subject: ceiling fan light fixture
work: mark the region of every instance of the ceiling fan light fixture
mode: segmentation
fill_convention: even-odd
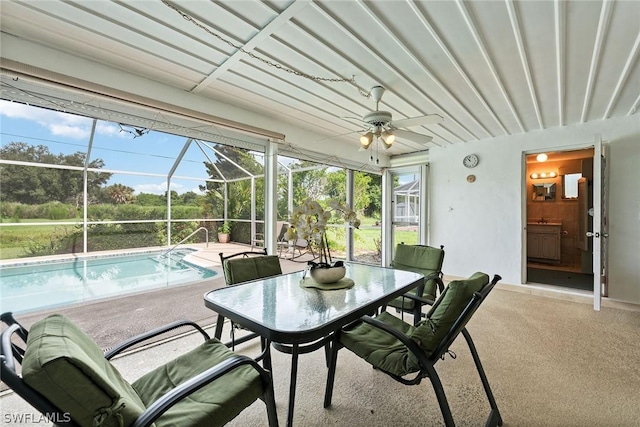
[[[388,143],[384,138],[380,138],[381,141],[385,149],[387,149],[391,148],[392,144],[393,143]]]
[[[373,134],[374,133],[370,132],[365,133],[367,134],[361,135],[360,140],[361,146],[365,149],[369,148],[369,147],[373,141]]]
[[[380,133],[385,145],[388,148],[392,145],[395,140],[395,135],[390,131],[384,131]]]

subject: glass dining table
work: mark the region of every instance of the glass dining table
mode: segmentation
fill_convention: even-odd
[[[269,350],[272,344],[277,350],[292,354],[292,363],[287,426],[291,426],[293,422],[298,355],[327,346],[332,333],[363,316],[372,314],[391,300],[425,283],[424,276],[414,272],[346,262],[346,274],[355,284],[350,288],[331,290],[323,290],[300,286],[305,275],[303,271],[281,275],[214,290],[205,294],[204,299],[205,306],[218,313],[220,322],[227,318],[261,336],[266,342],[267,353],[264,359],[265,368],[271,370]],[[221,328],[217,328],[216,335],[220,334]]]

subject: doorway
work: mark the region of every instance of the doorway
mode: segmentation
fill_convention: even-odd
[[[401,243],[408,244],[427,244],[428,200],[427,184],[428,166],[424,165],[391,168],[386,170],[383,176],[383,210],[382,214],[383,236],[383,265],[388,265],[393,258],[396,245]]]
[[[543,284],[593,293],[593,253],[592,240],[585,237],[587,232],[593,230],[593,216],[588,213],[593,203],[593,149],[564,151],[528,154],[526,158],[527,219],[526,232],[526,283]]]

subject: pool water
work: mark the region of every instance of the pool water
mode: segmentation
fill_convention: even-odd
[[[77,258],[72,260],[30,263],[0,267],[0,312],[10,311],[20,313],[74,304],[136,292],[190,283],[216,276],[216,271],[198,267],[184,261],[184,257],[194,251],[187,249],[174,250],[167,256],[162,256],[162,252],[157,252],[100,257]]]

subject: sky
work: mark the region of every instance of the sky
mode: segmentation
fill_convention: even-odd
[[[91,153],[91,160],[98,158],[105,162],[102,169],[153,174],[159,176],[145,176],[134,174],[114,173],[107,185],[121,184],[134,188],[134,194],[149,193],[163,195],[166,191],[166,177],[188,138],[166,133],[151,131],[141,136],[136,136],[134,127],[98,120]],[[87,152],[93,119],[0,99],[0,146],[4,146],[12,142],[23,142],[33,145],[45,145],[53,155]],[[171,184],[171,189],[181,194],[191,191],[201,194],[198,186],[203,184],[208,175],[203,164],[205,157],[195,144],[192,143],[175,172]],[[413,174],[399,176],[400,184],[417,178]],[[295,160],[280,157],[279,162],[290,163]],[[184,179],[179,177],[190,177],[196,179]]]
[[[33,145],[46,145],[52,154],[72,154],[79,151],[86,152],[88,147],[93,119],[31,106],[15,102],[0,100],[0,143],[2,147],[12,142],[23,142]],[[187,139],[188,138],[153,131],[135,138],[133,127],[98,120],[91,155],[92,160],[98,158],[104,160],[104,169],[123,171],[136,171],[167,176]],[[119,183],[134,188],[136,194],[143,193],[164,194],[166,190],[166,179],[162,176],[143,176],[116,173],[112,176],[107,185]],[[193,143],[173,176],[201,178],[207,177],[206,171],[202,163],[204,159],[203,155]],[[199,192],[198,185],[204,183],[203,179],[193,180],[173,178],[171,189],[181,194],[188,191]]]

